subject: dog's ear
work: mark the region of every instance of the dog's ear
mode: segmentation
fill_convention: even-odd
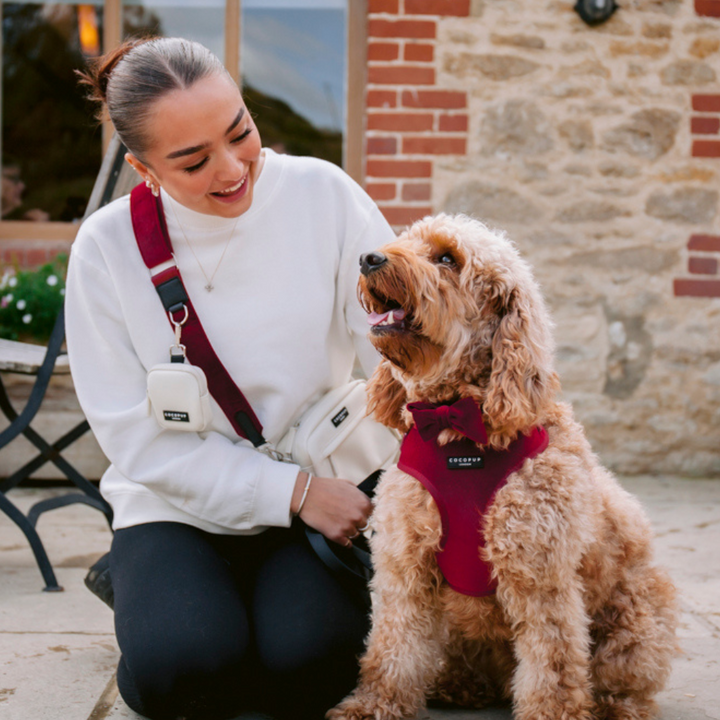
[[[530,428],[544,421],[548,405],[553,399],[559,387],[559,381],[553,369],[553,348],[550,319],[536,287],[524,288],[517,286],[497,298],[501,306],[496,309],[501,319],[492,339],[492,358],[491,371],[483,406],[484,413],[492,431],[500,436],[495,440],[505,445],[519,432]]]
[[[376,420],[382,424],[398,430],[403,433],[409,431],[409,426],[403,418],[403,410],[407,400],[406,390],[400,382],[392,375],[391,364],[386,360],[382,360],[368,382],[367,389],[368,411],[373,414]]]

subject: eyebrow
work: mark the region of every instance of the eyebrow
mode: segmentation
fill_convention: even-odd
[[[209,146],[209,142],[204,144],[193,146],[172,152],[167,155],[165,159],[174,159],[191,155],[205,149]],[[232,132],[240,122],[246,109],[243,106],[239,111],[236,117],[226,131],[226,135]]]

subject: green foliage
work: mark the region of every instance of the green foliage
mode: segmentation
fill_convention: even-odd
[[[67,256],[59,255],[54,262],[46,264],[36,270],[6,269],[0,283],[0,338],[47,343],[56,319],[64,300],[65,284],[64,280],[67,267]]]

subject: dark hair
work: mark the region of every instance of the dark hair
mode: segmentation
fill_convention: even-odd
[[[154,102],[170,91],[188,88],[201,79],[216,73],[225,73],[230,77],[219,58],[201,44],[181,38],[144,38],[130,40],[91,62],[86,72],[77,72],[81,84],[90,87],[89,99],[102,103],[99,116],[106,110],[121,140],[131,153],[141,159],[148,148],[150,140],[144,128]]]

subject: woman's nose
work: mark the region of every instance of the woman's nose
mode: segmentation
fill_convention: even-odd
[[[237,157],[237,152],[231,149],[227,149],[220,158],[220,162],[217,168],[217,174],[221,180],[237,180],[245,174],[246,170],[246,165],[241,158]]]

